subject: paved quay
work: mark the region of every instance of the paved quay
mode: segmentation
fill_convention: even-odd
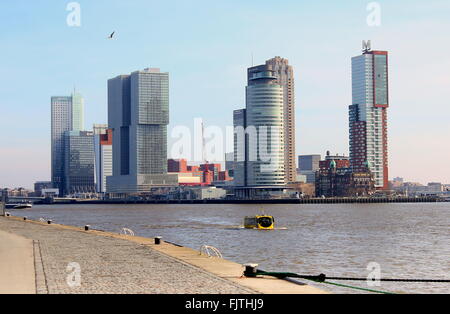
[[[16,235],[5,232],[0,230],[0,294],[12,293],[13,294],[36,294],[35,279],[35,274],[33,248],[33,241]]]
[[[85,232],[80,228],[27,221],[12,217],[0,217],[0,244],[0,266],[6,263],[15,265],[10,273],[21,279],[19,287],[23,287],[24,291],[17,290],[9,283],[14,280],[0,273],[0,293],[77,294],[213,294],[294,293],[323,293],[318,289],[305,285],[296,285],[283,280],[268,278],[241,278],[243,266],[229,261],[201,256],[198,251],[165,243],[155,246],[152,239],[133,237],[96,231]],[[18,264],[13,261],[24,261]]]

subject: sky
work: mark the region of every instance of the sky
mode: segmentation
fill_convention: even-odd
[[[0,1],[0,187],[32,187],[35,181],[50,180],[50,96],[70,95],[74,87],[84,96],[86,129],[91,129],[93,123],[107,123],[107,79],[153,66],[170,73],[170,118],[169,133],[178,124],[193,128],[194,118],[202,118],[206,126],[231,126],[233,110],[245,107],[246,69],[275,56],[286,57],[294,68],[296,107],[296,154],[324,154],[328,150],[333,153],[348,154],[348,106],[351,102],[351,57],[361,54],[361,40],[371,40],[373,49],[389,51],[390,106],[388,116],[390,178],[403,177],[406,181],[450,183],[450,146],[448,141],[450,132],[450,2],[446,0],[419,1],[415,0],[375,1],[381,10],[379,16],[370,5],[374,1],[350,0],[299,1],[233,0],[154,1],[150,0],[79,0],[80,26],[68,26],[67,19],[72,12],[65,9],[71,1],[59,0],[17,1]],[[106,39],[112,31],[116,32],[114,40]]]

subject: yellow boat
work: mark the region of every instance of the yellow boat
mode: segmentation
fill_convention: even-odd
[[[270,230],[274,230],[274,226],[275,220],[273,216],[265,215],[256,215],[258,216],[245,217],[244,222],[244,227],[247,229]]]

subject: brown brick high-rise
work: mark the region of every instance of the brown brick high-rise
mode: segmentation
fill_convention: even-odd
[[[295,133],[295,105],[294,82],[294,75],[292,66],[288,64],[288,60],[278,56],[266,61],[266,65],[271,65],[273,70],[274,70],[278,79],[277,83],[283,86],[284,94],[284,123],[285,145],[285,179],[286,183],[295,182],[296,180]]]

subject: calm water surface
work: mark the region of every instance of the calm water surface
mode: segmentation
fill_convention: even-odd
[[[137,235],[146,237],[163,236],[166,240],[196,249],[205,244],[217,247],[227,259],[240,263],[257,262],[262,269],[270,271],[286,271],[304,274],[325,274],[329,276],[349,276],[366,277],[369,273],[366,266],[372,262],[379,263],[383,277],[450,279],[450,203],[414,204],[352,204],[318,205],[212,205],[93,205],[35,206],[31,210],[11,211],[14,216],[26,216],[30,219],[51,218],[56,223],[79,226],[88,224],[97,229],[118,233],[122,227],[131,228]],[[450,284],[383,283],[379,289],[402,293],[450,293]],[[262,210],[276,217],[277,227],[287,227],[287,230],[262,231],[233,229],[242,224],[244,216],[258,214]],[[320,288],[333,292],[352,293],[356,291],[317,283]],[[366,282],[346,282],[368,288]]]

